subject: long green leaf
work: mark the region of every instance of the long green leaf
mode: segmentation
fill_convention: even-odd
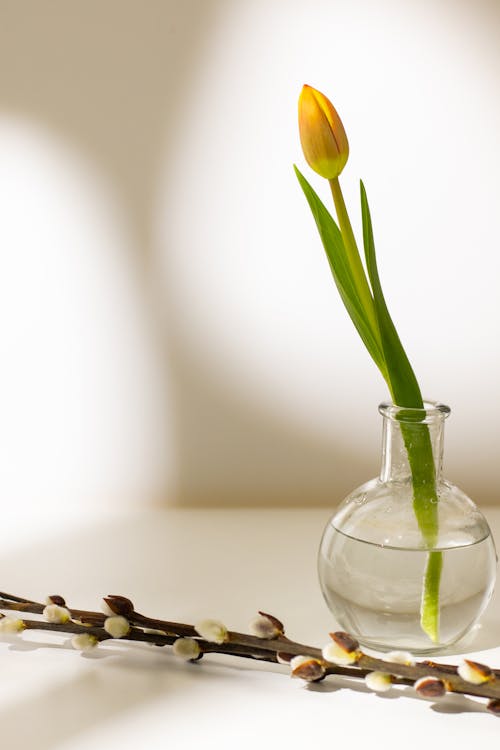
[[[383,351],[378,336],[378,331],[374,331],[369,322],[368,317],[357,294],[353,281],[341,233],[335,221],[314,190],[299,170],[295,167],[296,174],[309,205],[314,218],[327,256],[332,274],[344,304],[356,328],[368,351],[384,376],[386,378],[386,367]]]
[[[394,402],[399,406],[406,406],[412,408],[423,408],[423,402],[419,386],[415,375],[399,337],[388,310],[381,285],[377,266],[371,218],[365,188],[361,181],[361,198],[363,229],[363,236],[367,268],[373,293],[375,307],[380,329],[384,354],[389,376],[391,391]]]
[[[428,424],[401,422],[401,430],[407,453],[412,476],[414,512],[425,542],[430,549],[424,576],[421,606],[421,627],[433,641],[439,640],[439,594],[442,565],[442,556],[440,552],[431,550],[438,540],[438,501],[435,478],[435,466]],[[389,313],[382,290],[377,266],[371,218],[365,188],[361,181],[361,200],[364,244],[367,268],[372,288],[375,306],[388,373],[388,380],[394,404],[423,410],[423,401],[418,383]]]

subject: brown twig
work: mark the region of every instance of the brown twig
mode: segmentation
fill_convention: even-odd
[[[296,656],[305,657],[301,666],[295,667],[292,661],[292,675],[311,681],[318,681],[331,674],[362,679],[375,672],[389,675],[392,683],[405,686],[412,685],[423,695],[432,696],[440,692],[451,692],[489,699],[488,708],[494,713],[500,713],[500,670],[491,670],[483,665],[468,662],[475,675],[482,675],[483,683],[476,684],[460,676],[458,666],[427,661],[401,663],[363,653],[354,639],[343,633],[331,634],[335,644],[353,661],[337,664],[325,659],[321,649],[292,641],[284,635],[284,629],[279,620],[270,615],[260,614],[275,633],[272,637],[259,637],[255,635],[224,630],[223,642],[214,642],[201,636],[195,626],[145,616],[135,611],[132,602],[124,597],[113,595],[104,599],[116,617],[125,617],[131,628],[121,640],[147,643],[158,646],[171,646],[181,639],[194,639],[199,652],[198,659],[206,653],[218,653],[274,663],[290,661]],[[107,629],[107,615],[99,612],[70,608],[71,619],[64,622],[52,622],[22,618],[22,629],[50,631],[75,635],[89,634],[98,642],[113,639]],[[45,605],[35,601],[0,592],[0,610],[40,615],[44,613]],[[64,604],[63,597],[53,596],[51,602]],[[419,686],[423,678],[430,678],[430,684]]]

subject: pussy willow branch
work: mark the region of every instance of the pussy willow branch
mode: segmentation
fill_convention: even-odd
[[[148,617],[136,612],[129,600],[125,600],[132,606],[125,616],[131,626],[129,632],[119,640],[143,642],[158,646],[172,645],[180,638],[195,638],[200,650],[200,656],[206,653],[218,653],[276,663],[290,660],[295,656],[306,656],[319,662],[324,670],[324,675],[338,675],[362,679],[372,672],[381,672],[392,675],[393,684],[414,685],[419,678],[431,677],[444,683],[446,691],[490,699],[489,709],[500,713],[500,670],[492,668],[489,680],[477,686],[459,676],[457,666],[425,660],[409,664],[399,663],[366,654],[360,650],[355,666],[340,666],[325,660],[321,649],[290,640],[282,633],[272,638],[264,638],[229,630],[224,643],[216,643],[203,639],[193,625]],[[49,631],[74,635],[83,634],[93,635],[98,641],[114,640],[104,627],[107,616],[101,612],[69,608],[72,619],[62,623],[23,618],[25,613],[42,615],[45,604],[0,591],[0,610],[20,613],[25,630]]]

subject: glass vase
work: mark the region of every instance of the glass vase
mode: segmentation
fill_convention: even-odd
[[[383,418],[382,460],[380,476],[360,486],[345,499],[326,526],[319,549],[319,579],[326,602],[342,629],[356,637],[362,645],[381,651],[403,649],[422,654],[435,652],[452,645],[469,633],[485,608],[492,594],[496,575],[496,550],[487,521],[472,500],[457,487],[442,477],[444,423],[451,410],[442,404],[426,401],[424,409],[401,408],[389,403],[380,404],[379,410]],[[435,631],[429,635],[422,623],[425,598],[430,596],[435,604]],[[439,575],[430,581],[427,577],[432,566],[439,568]],[[425,444],[431,465],[425,466]]]

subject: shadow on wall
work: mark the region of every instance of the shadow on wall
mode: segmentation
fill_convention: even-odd
[[[123,208],[137,253],[135,261],[142,299],[158,349],[162,352],[171,400],[169,415],[165,414],[165,431],[171,432],[174,455],[171,475],[159,477],[156,495],[164,503],[188,505],[333,504],[360,479],[374,474],[364,459],[320,435],[308,433],[248,401],[235,384],[216,380],[193,365],[181,337],[163,327],[151,261],[152,235],[152,207],[160,169],[165,167],[165,146],[175,141],[175,131],[181,127],[180,104],[199,62],[204,44],[226,3],[215,0],[177,0],[142,3],[120,1],[75,3],[56,2],[12,5],[0,11],[0,79],[2,111],[39,123],[71,144],[103,173]]]

